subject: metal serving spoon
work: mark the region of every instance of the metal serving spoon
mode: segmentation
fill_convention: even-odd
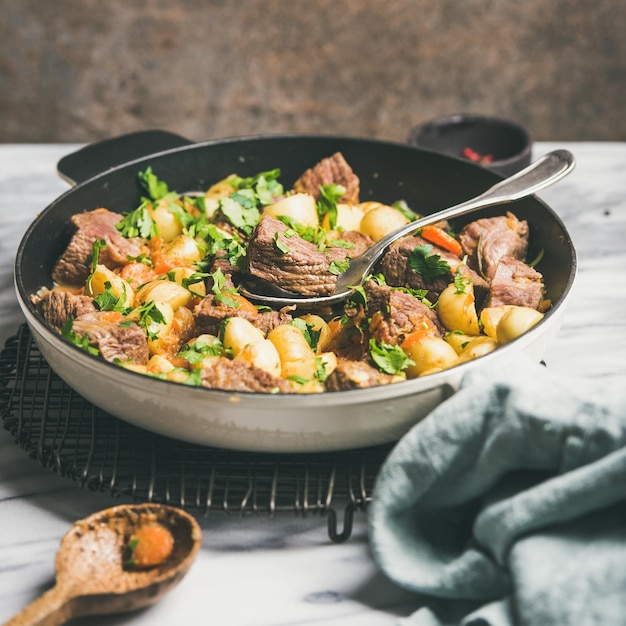
[[[560,180],[574,168],[575,160],[572,154],[566,150],[556,150],[541,157],[519,172],[499,182],[481,194],[469,200],[418,219],[389,234],[374,244],[358,257],[351,259],[348,269],[338,276],[334,293],[327,296],[304,297],[272,285],[267,287],[273,294],[261,294],[250,291],[243,285],[239,287],[239,291],[243,296],[256,303],[277,306],[295,305],[307,306],[333,305],[348,299],[354,291],[354,287],[362,284],[377,262],[392,243],[426,225],[460,216],[482,208],[514,201],[528,196]]]
[[[54,626],[80,616],[110,614],[131,611],[153,604],[178,583],[188,571],[201,545],[201,530],[195,519],[180,509],[163,505],[149,504],[116,506],[94,514],[75,523],[63,538],[55,561],[56,585],[45,593],[6,623],[5,626]],[[174,538],[173,552],[163,563],[146,570],[128,571],[124,568],[125,550],[130,536],[144,523],[157,523],[168,529]]]

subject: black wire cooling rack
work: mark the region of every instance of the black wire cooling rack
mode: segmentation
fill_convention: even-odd
[[[292,454],[251,453],[199,446],[164,437],[128,424],[97,408],[67,386],[51,369],[39,351],[27,328],[24,324],[6,343],[0,355],[0,416],[6,429],[14,436],[16,443],[44,467],[76,481],[89,490],[108,492],[114,496],[131,496],[134,500],[170,504],[203,515],[216,511],[246,515],[275,515],[290,512],[300,516],[315,514],[326,517],[330,540],[340,543],[350,538],[354,512],[367,510],[378,469],[391,449],[389,445],[340,452]]]

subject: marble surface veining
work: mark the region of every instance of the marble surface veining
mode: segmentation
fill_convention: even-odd
[[[327,624],[331,626],[380,626],[397,623],[398,617],[410,614],[420,605],[420,599],[387,581],[369,556],[365,515],[357,513],[352,537],[346,544],[332,544],[327,537],[326,520],[318,516],[245,517],[212,514],[200,520],[204,531],[203,549],[185,580],[156,606],[134,614],[82,621],[91,624],[145,624],[200,623],[266,626]],[[621,275],[626,257],[626,143],[537,144],[535,156],[557,147],[568,147],[577,157],[577,167],[569,177],[541,194],[563,219],[575,243],[579,259],[579,271],[559,335],[545,357],[549,367],[571,377],[612,377],[618,386],[626,382],[626,292]],[[93,493],[42,468],[18,447],[7,432],[0,429],[0,622],[4,622],[54,583],[54,556],[61,538],[73,521],[121,501],[104,494]],[[56,162],[78,146],[68,145],[0,145],[0,344],[15,331],[22,319],[13,289],[13,261],[20,238],[37,213],[69,187],[56,176]]]

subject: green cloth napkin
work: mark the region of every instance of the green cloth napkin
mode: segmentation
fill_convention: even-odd
[[[378,476],[369,510],[369,529],[372,554],[381,568],[394,582],[421,595],[425,606],[399,623],[424,626],[448,625],[609,625],[626,624],[626,385],[600,381],[563,378],[521,356],[506,366],[480,368],[465,377],[460,390],[414,427],[391,452]]]

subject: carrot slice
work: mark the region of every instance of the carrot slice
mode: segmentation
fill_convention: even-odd
[[[249,300],[243,296],[237,293],[233,293],[227,292],[227,297],[231,299],[239,305],[237,309],[250,313],[253,315],[258,315],[259,312],[255,305]]]
[[[462,248],[459,242],[441,228],[433,225],[426,225],[421,230],[421,235],[423,238],[440,247],[447,250],[460,257],[462,253]]]
[[[407,335],[405,337],[400,345],[401,348],[405,350],[409,348],[414,344],[419,342],[425,337],[434,335],[436,330],[434,324],[425,317],[422,325],[418,327]]]
[[[132,547],[132,565],[138,568],[152,567],[158,565],[167,559],[172,552],[174,543],[173,537],[169,530],[160,524],[149,524],[139,528],[131,537],[128,545]]]

